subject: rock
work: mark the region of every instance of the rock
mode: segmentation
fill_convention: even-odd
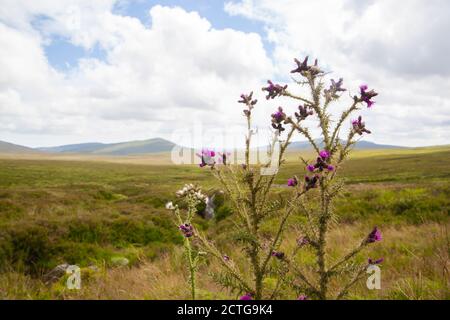
[[[214,217],[214,215],[215,203],[214,205],[215,194],[210,197],[207,197],[206,203],[205,214],[205,219],[210,219]]]
[[[65,263],[57,266],[53,269],[43,276],[43,280],[45,284],[50,284],[56,282],[63,277],[66,273],[67,268],[70,266],[69,264]]]

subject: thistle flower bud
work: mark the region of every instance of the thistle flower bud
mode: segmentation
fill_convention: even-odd
[[[372,258],[368,258],[368,264],[370,265],[374,265],[381,264],[384,260],[384,258],[381,258],[374,260]]]
[[[285,129],[282,125],[283,122],[286,123],[286,119],[287,119],[286,115],[283,111],[282,107],[278,107],[278,111],[274,113],[271,115],[272,119],[272,127],[275,129],[280,131],[281,132],[285,130]]]
[[[298,59],[294,59],[295,63],[297,64],[297,68],[292,70],[291,69],[291,73],[299,73],[303,75],[308,72],[313,76],[317,75],[324,72],[318,67],[318,61],[316,58],[314,65],[310,66],[308,66],[308,57],[307,55],[302,63]]]
[[[268,86],[262,88],[263,91],[267,91],[268,93],[266,97],[267,100],[272,99],[273,99],[278,96],[280,96],[284,93],[288,86],[286,85],[282,86],[278,84],[274,84],[271,80],[267,80]]]
[[[343,78],[341,78],[336,82],[335,80],[331,79],[331,84],[329,88],[324,90],[325,98],[326,96],[328,100],[336,99],[339,98],[338,92],[344,92],[348,89],[346,89],[342,87],[343,83]]]
[[[294,187],[298,185],[298,181],[296,177],[295,176],[293,177],[288,179],[287,184],[290,187]]]
[[[367,91],[368,90],[368,86],[365,84],[364,84],[360,86],[360,95],[361,95],[359,99],[360,102],[364,102],[366,103],[368,108],[371,108],[372,106],[375,102],[371,100],[374,97],[378,95],[378,93],[373,90]]]
[[[202,167],[209,166],[212,168],[213,168],[216,162],[214,158],[216,154],[215,153],[213,150],[205,149],[204,148],[201,152],[196,154],[201,160],[201,162],[199,165],[199,167],[204,168]]]
[[[365,128],[365,124],[362,120],[362,118],[360,115],[357,120],[352,120],[352,125],[353,129],[357,134],[362,135],[363,133],[367,133],[369,134],[372,132]]]
[[[310,172],[324,172],[322,171],[326,169],[329,171],[333,171],[335,167],[325,161],[323,157],[319,157],[316,159],[316,163],[313,165],[311,164],[307,165],[306,169]],[[323,156],[324,155],[326,154],[324,153],[321,152]]]
[[[286,255],[282,252],[281,252],[274,251],[270,254],[274,257],[280,260],[282,260],[285,256]]]
[[[193,236],[194,233],[192,225],[186,223],[179,226],[180,231],[183,233],[184,237],[188,238]]]
[[[311,106],[305,104],[304,106],[300,105],[299,108],[298,106],[299,112],[295,112],[294,114],[298,121],[306,119],[309,116],[314,114],[314,113]]]
[[[319,175],[314,175],[313,177],[305,176],[305,190],[309,190],[317,187],[317,183],[319,180]]]
[[[238,101],[238,103],[242,103],[246,105],[247,107],[248,108],[243,110],[244,114],[246,117],[250,117],[251,113],[252,108],[253,109],[257,102],[257,99],[252,99],[253,93],[253,91],[249,93],[251,94],[245,95],[247,94],[241,94],[240,98],[242,99]]]
[[[252,106],[256,104],[257,102],[257,100],[255,98],[254,100],[252,99],[253,91],[249,93],[251,94],[245,95],[247,94],[241,94],[240,97],[242,99],[237,102],[239,103],[243,103],[247,105],[252,105]]]
[[[330,153],[326,150],[323,150],[319,152],[320,157],[324,160],[326,160],[330,157]]]
[[[252,294],[250,293],[246,293],[246,294],[240,297],[239,300],[253,300]]]
[[[373,230],[371,232],[367,237],[366,242],[368,243],[372,243],[377,242],[382,240],[382,235],[379,229],[375,226]]]

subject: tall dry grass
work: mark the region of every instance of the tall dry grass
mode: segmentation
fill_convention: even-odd
[[[372,251],[372,258],[384,257],[385,261],[381,266],[381,290],[368,290],[365,284],[365,279],[357,284],[348,298],[355,299],[450,299],[449,256],[449,242],[448,225],[431,223],[417,226],[384,227],[383,232],[383,240],[380,246],[374,247]],[[136,267],[118,267],[110,269],[100,267],[100,271],[92,272],[82,271],[82,290],[68,290],[64,285],[64,279],[57,283],[47,286],[37,279],[11,272],[0,275],[0,298],[5,299],[171,299],[189,299],[190,294],[186,279],[187,273],[181,248],[177,248],[171,252],[162,255],[152,262],[143,261]],[[367,226],[360,224],[342,226],[330,234],[330,256],[337,258],[351,249],[365,233]],[[236,299],[238,294],[225,291],[213,282],[208,273],[219,270],[217,261],[210,261],[210,263],[201,267],[198,275],[199,299]],[[298,263],[306,270],[313,265],[313,256],[306,248],[300,255]],[[296,231],[291,230],[283,243],[282,250],[287,252],[295,248]],[[295,293],[287,290],[283,292],[283,299],[296,299]],[[339,283],[335,281],[332,285],[331,291],[338,291]],[[233,252],[236,262],[239,263],[240,252]],[[368,257],[363,254],[358,258],[363,261]],[[306,273],[310,278],[314,274],[310,271]]]

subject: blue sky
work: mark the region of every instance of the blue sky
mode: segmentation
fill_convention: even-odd
[[[231,28],[245,32],[252,32],[260,34],[269,55],[273,47],[265,35],[263,22],[251,20],[241,16],[231,15],[224,11],[224,2],[216,0],[179,0],[175,1],[171,0],[162,2],[153,0],[135,0],[116,3],[112,11],[118,15],[135,17],[141,21],[146,27],[151,27],[151,18],[148,11],[154,6],[162,3],[166,6],[172,7],[177,6],[181,7],[188,11],[195,11],[208,20],[211,24],[212,28],[219,29]],[[79,58],[97,58],[101,60],[105,60],[107,54],[97,45],[92,50],[87,50],[79,46],[72,44],[68,38],[55,35],[52,35],[50,43],[44,47],[46,55],[51,65],[57,69],[64,71],[77,66]],[[40,22],[46,19],[45,15],[35,19],[34,24],[38,30]]]

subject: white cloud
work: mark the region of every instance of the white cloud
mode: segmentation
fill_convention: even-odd
[[[238,2],[227,2],[224,9],[233,15],[239,15],[264,22],[267,30],[267,36],[274,46],[273,56],[280,76],[290,68],[292,56],[310,55],[318,57],[321,63],[327,70],[331,70],[336,77],[344,76],[348,88],[356,88],[357,84],[364,81],[379,91],[378,104],[367,116],[367,122],[374,132],[372,138],[378,142],[411,145],[424,145],[448,143],[450,107],[450,43],[446,30],[450,30],[450,2],[441,0],[424,1],[414,0],[407,3],[391,0],[369,1],[352,0],[342,1],[327,0],[309,1],[304,0],[262,1],[243,0]]]
[[[53,6],[54,1],[43,2],[42,6],[28,6],[28,1],[15,1],[7,4],[19,19],[10,19],[7,11],[0,11],[0,104],[2,140],[11,139],[18,143],[42,145],[88,141],[121,141],[131,139],[143,139],[161,135],[168,137],[173,129],[191,125],[196,121],[202,121],[206,127],[225,126],[230,122],[236,123],[241,119],[236,102],[242,90],[260,87],[261,80],[272,73],[272,64],[265,51],[259,35],[230,29],[214,30],[208,21],[194,12],[189,12],[177,7],[154,6],[150,12],[151,26],[147,27],[135,18],[112,14],[112,1],[91,2],[69,1]],[[43,46],[55,34],[66,37],[74,44],[90,49],[99,44],[106,52],[106,62],[95,59],[82,59],[76,68],[65,74],[52,68],[45,57]],[[31,23],[36,15],[46,15],[38,22],[40,33]]]
[[[293,68],[292,58],[308,54],[318,57],[322,65],[336,77],[344,76],[347,88],[357,88],[360,82],[366,82],[380,92],[375,109],[362,111],[368,126],[374,133],[370,138],[381,143],[424,145],[448,143],[450,107],[450,65],[447,60],[450,55],[450,42],[445,31],[450,29],[450,2],[443,0],[420,1],[410,0],[407,5],[393,0],[366,1],[354,0],[339,1],[269,0],[253,1],[246,0],[226,3],[225,10],[232,15],[240,15],[265,23],[266,40],[273,45],[272,62],[268,57],[260,35],[231,29],[219,30],[212,28],[211,21],[177,7],[154,6],[149,13],[149,23],[144,24],[135,18],[120,15],[113,10],[118,0],[45,0],[39,1],[3,0],[0,11],[0,139],[33,146],[96,141],[119,141],[160,136],[171,138],[171,131],[201,122],[206,129],[223,128],[242,123],[241,108],[236,102],[240,93],[254,90],[260,101],[257,109],[255,123],[263,127],[269,123],[268,115],[280,104],[292,111],[295,106],[285,100],[266,102],[258,88],[269,78],[288,80],[288,71]],[[81,59],[76,67],[66,72],[56,70],[48,62],[44,48],[55,36],[63,37],[75,45],[92,51],[97,45],[106,53],[105,60]]]

